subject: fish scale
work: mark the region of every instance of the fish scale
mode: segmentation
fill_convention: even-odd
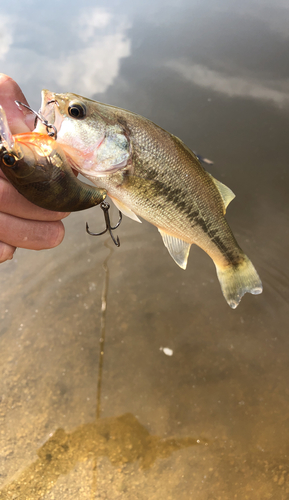
[[[207,188],[210,192],[206,195],[206,199],[211,200],[211,203],[204,203],[204,193],[202,192],[199,200],[198,186],[200,186],[200,179],[195,176],[192,181],[188,186],[184,183],[187,179],[183,174],[180,178],[179,172],[182,173],[182,168],[187,155],[182,155],[178,162],[168,154],[166,155],[161,155],[161,162],[158,161],[156,169],[146,170],[141,161],[136,163],[134,172],[135,176],[130,183],[126,183],[126,188],[131,195],[129,198],[130,207],[136,208],[138,214],[144,216],[138,209],[138,202],[143,200],[138,196],[142,185],[136,189],[135,182],[135,177],[140,177],[145,180],[154,181],[153,188],[148,184],[146,187],[151,196],[145,206],[146,210],[150,200],[158,200],[159,197],[169,204],[172,212],[175,209],[183,213],[185,217],[181,221],[173,214],[168,220],[168,210],[163,210],[154,217],[154,221],[158,227],[173,229],[171,223],[175,221],[174,233],[178,232],[180,236],[180,229],[182,228],[182,237],[187,241],[191,242],[194,237],[194,243],[200,244],[197,239],[195,230],[190,239],[190,232],[198,226],[201,228],[203,240],[203,231],[208,232],[208,227],[212,226],[213,221],[206,223],[206,218],[212,219],[213,210],[217,207],[218,211],[217,217],[222,214],[222,206],[220,202],[220,196],[213,183],[206,179]],[[146,163],[150,164],[152,160],[150,152],[150,147],[146,146],[152,142],[147,139],[147,135],[142,134],[131,134],[133,144],[135,151],[139,147],[135,154],[140,156],[140,151],[147,151],[145,158]],[[206,177],[206,173],[197,160],[190,155],[189,161],[195,160],[196,166],[200,168],[200,176]],[[109,192],[112,192],[113,188],[119,185],[113,175],[110,181]],[[232,239],[232,234],[224,218],[223,221],[223,234],[225,234],[226,229]],[[215,234],[208,235],[212,241]],[[153,148],[152,157],[157,157]],[[168,175],[170,184],[166,182]],[[213,231],[220,232],[220,228]],[[178,183],[181,187],[175,187]],[[214,242],[218,248],[218,242]],[[221,251],[222,257],[225,251]],[[194,197],[190,196],[193,192]],[[152,206],[156,207],[155,202]],[[174,187],[170,186],[171,182]]]
[[[73,94],[57,94],[44,90],[42,94],[41,113],[58,128],[58,140],[65,151],[73,158],[75,167],[85,176],[92,180],[98,188],[104,188],[117,206],[123,213],[135,220],[140,216],[157,227],[170,254],[179,266],[185,270],[191,244],[198,244],[214,261],[223,294],[231,308],[236,308],[245,292],[256,294],[262,293],[262,283],[252,263],[240,248],[225,218],[226,207],[234,197],[232,191],[205,171],[192,151],[179,139],[144,117],[123,109],[101,103]],[[102,149],[110,146],[101,141],[101,134],[112,134],[114,130],[123,135],[122,140],[115,140],[109,155]],[[102,158],[106,153],[111,160],[111,165],[103,165]],[[75,116],[71,109],[81,109],[81,116]],[[41,131],[41,122],[36,130]],[[90,130],[88,141],[86,134]],[[73,146],[77,139],[77,148]]]

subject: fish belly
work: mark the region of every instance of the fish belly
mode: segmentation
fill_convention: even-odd
[[[132,212],[154,225],[160,230],[191,245],[195,244],[202,248],[219,266],[225,266],[231,263],[237,264],[242,258],[243,253],[236,241],[224,216],[220,201],[214,202],[213,198],[219,198],[215,189],[209,203],[191,195],[189,200],[188,194],[184,188],[183,193],[179,187],[174,194],[171,189],[165,193],[153,188],[149,181],[129,176],[125,181],[120,180],[121,174],[106,178],[93,179],[98,187],[104,187],[114,202],[118,201]]]
[[[253,265],[238,244],[224,216],[220,201],[213,203],[212,199],[216,196],[216,191],[212,190],[212,197],[208,203],[203,200],[193,199],[188,203],[186,189],[180,198],[170,199],[158,192],[154,192],[150,183],[140,182],[132,176],[125,182],[115,179],[108,181],[107,179],[101,184],[97,180],[97,185],[105,188],[113,201],[120,201],[123,206],[128,207],[132,213],[141,217],[157,227],[162,235],[163,241],[170,254],[178,265],[185,269],[191,244],[196,244],[208,254],[214,262],[223,294],[230,307],[236,308],[245,293],[258,294],[262,292],[262,283]]]

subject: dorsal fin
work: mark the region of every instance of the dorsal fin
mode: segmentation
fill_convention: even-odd
[[[162,237],[164,245],[165,245],[174,261],[183,269],[186,269],[188,257],[190,249],[191,244],[184,241],[180,239],[168,234],[164,230],[158,229]]]
[[[235,194],[232,191],[232,190],[222,183],[214,178],[211,174],[209,174],[211,178],[216,186],[220,194],[223,201],[224,205],[225,208],[224,213],[226,213],[226,209],[230,202],[235,198]]]
[[[110,196],[110,197],[118,209],[125,215],[133,220],[137,222],[142,223],[142,222],[133,211],[124,204],[118,200]]]

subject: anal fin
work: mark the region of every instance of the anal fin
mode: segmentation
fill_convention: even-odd
[[[186,269],[187,265],[187,262],[191,245],[183,240],[170,235],[164,231],[160,229],[158,229],[162,237],[165,246],[176,263],[178,265],[183,269]]]

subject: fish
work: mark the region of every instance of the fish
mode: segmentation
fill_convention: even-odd
[[[231,308],[236,309],[244,293],[258,294],[262,293],[262,283],[255,268],[238,244],[225,218],[226,209],[235,196],[233,192],[204,169],[195,154],[185,145],[183,141],[146,118],[127,110],[99,102],[71,93],[60,94],[42,90],[41,114],[57,128],[57,140],[70,158],[74,167],[98,187],[104,188],[119,210],[125,215],[136,221],[141,222],[139,216],[158,228],[165,246],[174,260],[182,269],[186,268],[191,245],[196,244],[206,252],[214,262],[223,295]],[[38,122],[35,131],[42,132],[43,124]]]
[[[83,210],[100,204],[105,198],[107,193],[105,189],[100,189],[82,182],[74,175],[71,165],[61,147],[54,139],[46,134],[40,134],[35,132],[12,135],[9,127],[4,109],[0,105],[0,168],[14,187],[29,201],[45,209],[62,212],[69,212]]]

